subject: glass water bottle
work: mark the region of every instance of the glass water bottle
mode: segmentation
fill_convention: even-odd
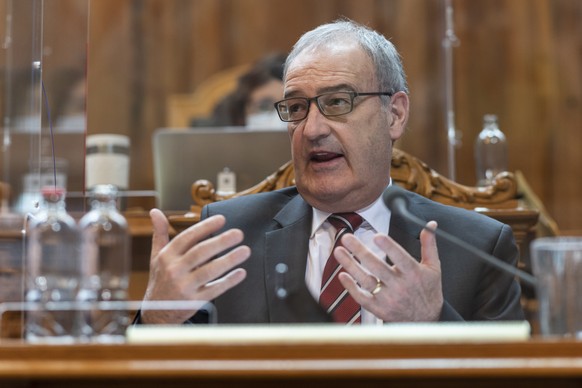
[[[477,183],[478,186],[485,186],[491,184],[496,175],[508,169],[508,155],[506,138],[504,134],[499,128],[496,115],[488,114],[484,116],[483,130],[478,135],[475,144],[475,155]]]
[[[81,279],[80,266],[80,239],[75,220],[65,210],[65,190],[57,187],[42,188],[42,200],[38,213],[29,222],[27,230],[26,301],[35,306],[26,311],[25,338],[33,342],[43,342],[66,343],[73,342],[78,335],[80,327],[78,313],[75,309],[75,303]]]
[[[122,303],[127,301],[127,293],[129,281],[130,261],[130,241],[126,219],[117,209],[118,189],[112,185],[96,185],[90,194],[91,202],[91,210],[81,218],[79,225],[82,234],[83,280],[80,299],[86,302],[99,302],[101,307],[85,314],[85,325],[83,331],[85,335],[93,337],[102,342],[115,342],[122,339],[129,319],[128,313]],[[106,302],[113,302],[109,308]],[[120,305],[118,309],[115,304]]]

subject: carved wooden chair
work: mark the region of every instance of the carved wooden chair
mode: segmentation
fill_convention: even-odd
[[[539,214],[538,210],[524,207],[521,201],[516,175],[510,172],[503,172],[496,177],[490,186],[478,187],[462,185],[450,180],[429,167],[426,163],[404,151],[394,148],[391,166],[391,175],[393,182],[409,190],[441,203],[477,211],[511,226],[520,251],[520,260],[517,266],[531,274],[531,267],[529,257],[529,244],[534,237]],[[212,183],[207,180],[199,180],[193,183],[191,190],[193,202],[189,213],[182,216],[169,216],[172,226],[178,231],[198,221],[202,207],[209,203],[251,194],[271,191],[293,185],[295,176],[292,163],[288,162],[255,186],[233,194],[225,195],[218,193]],[[537,333],[537,304],[534,291],[530,288],[523,286],[522,301],[526,317],[532,325],[533,331]]]
[[[441,175],[419,159],[399,149],[394,148],[391,166],[391,175],[393,182],[406,189],[417,193],[440,203],[474,210],[498,220],[511,226],[520,252],[520,260],[517,266],[531,274],[531,267],[529,257],[529,244],[534,237],[539,214],[538,210],[524,207],[521,201],[516,175],[510,172],[504,172],[496,176],[491,185],[484,187],[473,187],[459,184]],[[232,194],[224,195],[217,192],[213,184],[207,180],[199,180],[193,183],[191,190],[193,205],[187,214],[180,216],[170,216],[170,222],[177,232],[199,220],[202,207],[207,204],[225,199],[263,192],[267,192],[294,185],[294,170],[291,162],[287,162],[273,173],[251,188]],[[526,316],[532,325],[534,333],[537,329],[537,304],[534,292],[531,288],[523,287],[522,302]]]

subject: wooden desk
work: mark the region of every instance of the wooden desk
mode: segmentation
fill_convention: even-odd
[[[409,344],[372,345],[338,343],[305,345],[271,344],[199,346],[193,345],[94,345],[46,346],[4,342],[0,346],[0,386],[4,388],[21,387],[154,387],[159,388],[163,386],[175,388],[199,386],[238,387],[332,387],[473,387],[546,387],[552,384],[562,387],[579,387],[582,383],[582,343],[566,341],[544,341],[535,339],[527,342],[503,343]]]

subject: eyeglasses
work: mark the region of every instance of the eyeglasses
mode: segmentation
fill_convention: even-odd
[[[299,97],[289,98],[276,102],[274,105],[281,120],[285,122],[293,122],[302,120],[306,118],[312,101],[315,101],[320,112],[327,117],[344,115],[349,113],[353,110],[354,104],[354,98],[362,96],[392,96],[394,92],[371,92],[361,93],[350,91],[339,91],[335,92],[325,93],[311,98]]]

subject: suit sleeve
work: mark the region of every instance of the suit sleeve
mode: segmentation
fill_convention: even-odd
[[[518,281],[515,276],[501,271],[485,263],[483,263],[474,268],[479,270],[471,276],[471,280],[467,279],[462,299],[462,311],[455,308],[455,304],[445,298],[439,321],[462,321],[466,320],[477,321],[512,320],[525,320],[521,304],[521,289]],[[481,241],[476,247],[511,265],[516,267],[519,254],[511,229],[508,225],[501,225],[491,237],[485,241]],[[478,259],[464,257],[469,260],[473,260],[477,263]],[[457,297],[456,304],[460,303]]]
[[[521,305],[521,288],[517,278],[513,275],[502,272],[490,266],[486,266],[484,272],[478,291],[479,295],[479,305],[476,306],[474,320],[521,320],[525,319]],[[506,261],[510,265],[517,266],[519,254],[517,246],[515,243],[511,229],[508,225],[503,225],[501,231],[491,254],[496,257]]]

